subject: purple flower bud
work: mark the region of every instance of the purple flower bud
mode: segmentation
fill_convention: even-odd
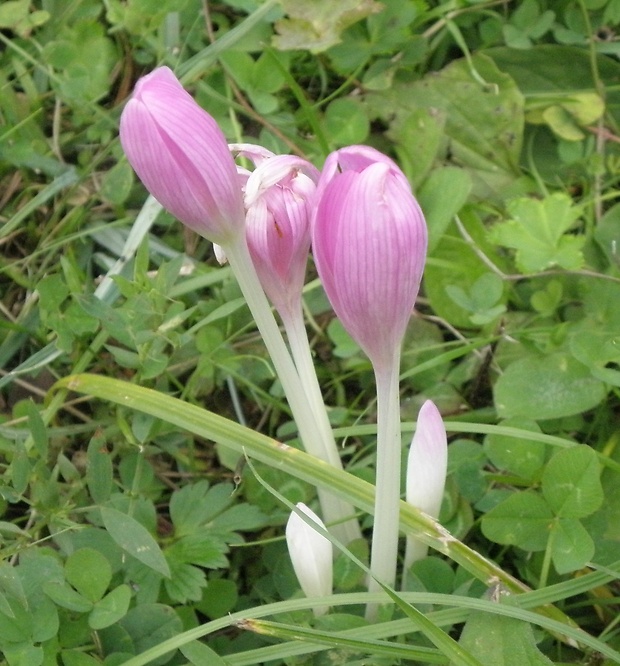
[[[302,519],[296,512],[292,512],[286,525],[286,539],[289,553],[297,579],[305,595],[309,597],[317,597],[332,595],[333,577],[333,550],[331,542]],[[303,503],[298,503],[296,507],[324,530],[325,526],[316,514]],[[314,608],[315,616],[327,612],[327,607]]]
[[[214,119],[196,103],[183,88],[169,67],[160,67],[138,81],[133,94],[122,114],[120,124],[121,143],[130,163],[146,187],[159,203],[188,227],[212,241],[226,245],[243,232],[245,217],[241,190],[234,161],[229,151],[226,139]]]
[[[313,254],[322,283],[335,312],[348,332],[366,353],[375,367],[386,367],[398,352],[417,296],[424,266],[427,243],[427,231],[424,217],[404,175],[394,162],[374,149],[364,146],[352,146],[334,152],[328,156],[317,187],[317,204],[312,231]]]

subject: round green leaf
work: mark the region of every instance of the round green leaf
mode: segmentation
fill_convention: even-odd
[[[130,610],[120,621],[120,625],[127,631],[133,642],[137,655],[178,634],[184,629],[181,619],[171,607],[161,604],[142,604]],[[170,652],[150,663],[157,665],[167,663],[170,659]]]
[[[368,134],[370,125],[368,118],[360,104],[352,99],[345,98],[341,98],[333,101],[328,107],[326,111],[325,118],[326,130],[332,141],[339,146],[350,144],[356,144],[364,142]]]
[[[43,590],[48,597],[57,605],[63,608],[79,613],[89,612],[92,608],[92,602],[87,599],[82,595],[66,584],[55,581],[48,581],[43,584]]]
[[[601,506],[604,498],[600,477],[600,466],[596,452],[585,444],[558,451],[547,464],[542,477],[542,491],[545,498],[554,512],[558,515],[565,518],[582,518],[591,514]]]
[[[210,619],[220,618],[232,611],[238,599],[238,594],[237,587],[234,581],[222,578],[209,580],[207,587],[202,596],[202,599],[198,605],[199,610],[207,615]]]
[[[96,603],[89,616],[89,626],[95,630],[99,630],[109,626],[120,620],[127,612],[131,599],[131,590],[128,585],[122,584],[117,587],[108,594],[102,599]]]
[[[65,565],[65,575],[68,582],[82,595],[93,603],[101,599],[108,588],[112,577],[112,568],[107,558],[97,550],[90,548],[82,548],[77,550],[69,556]]]
[[[491,510],[483,517],[481,525],[482,531],[486,537],[497,543],[508,545],[515,545],[528,551],[540,551],[546,549],[549,533],[549,529],[553,519],[553,513],[543,498],[532,490],[513,494]]]
[[[560,518],[555,524],[553,530],[551,555],[554,566],[559,574],[564,574],[581,569],[593,558],[595,551],[594,542],[579,520],[569,518]]]
[[[588,368],[566,353],[557,353],[549,356],[531,356],[514,361],[498,379],[494,388],[494,402],[499,415],[504,418],[523,417],[533,420],[560,418],[581,413],[593,408],[604,399],[606,393],[605,384],[592,376]]]
[[[485,452],[491,461],[497,468],[517,475],[527,480],[534,480],[538,478],[544,464],[546,444],[536,441],[492,433],[485,438],[484,447]],[[517,428],[530,432],[540,432],[538,425],[532,421],[521,419],[508,419],[498,425]]]

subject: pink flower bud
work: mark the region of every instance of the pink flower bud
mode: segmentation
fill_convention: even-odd
[[[431,400],[427,400],[422,406],[419,412],[416,428],[409,451],[406,480],[406,498],[407,502],[434,518],[438,517],[442,502],[447,470],[447,437],[445,427],[440,412]]]
[[[313,165],[301,158],[288,155],[276,155],[260,147],[244,144],[229,146],[236,153],[252,160],[257,167],[249,174],[240,169],[240,178],[245,178],[246,236],[251,256],[262,286],[272,303],[281,314],[285,310],[289,312],[299,303],[304,282],[306,266],[310,245],[310,219],[319,172]]]
[[[187,226],[210,240],[225,245],[243,231],[245,217],[241,190],[235,165],[224,136],[214,119],[198,105],[185,90],[169,68],[160,67],[138,81],[133,94],[122,114],[120,124],[121,143],[130,163],[150,193],[171,213]]]
[[[353,145],[328,155],[317,189],[317,203],[312,232],[313,254],[322,283],[335,312],[348,332],[366,353],[375,367],[386,367],[398,352],[418,292],[424,265],[427,243],[426,223],[405,176],[392,160],[370,147]]]
[[[286,539],[289,553],[297,579],[305,595],[309,597],[317,597],[328,596],[332,594],[333,580],[333,550],[331,542],[302,519],[297,513],[292,512],[286,525]],[[325,526],[318,516],[303,503],[297,503],[297,508],[324,530]],[[327,612],[327,607],[319,607],[314,609],[315,616]]]

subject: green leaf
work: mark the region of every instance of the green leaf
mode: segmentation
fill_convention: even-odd
[[[15,411],[15,416],[26,416],[28,419],[28,428],[39,457],[43,459],[47,458],[48,444],[47,433],[47,429],[41,417],[41,413],[32,400],[25,400],[16,406]]]
[[[525,491],[513,494],[483,516],[481,525],[483,534],[494,542],[507,545],[515,545],[527,551],[541,551],[546,548],[553,519],[553,513],[544,499],[537,493],[533,491]]]
[[[541,271],[553,266],[558,265],[568,270],[575,270],[582,267],[584,260],[581,250],[586,236],[564,235],[574,224],[581,212],[579,208],[573,205],[571,198],[563,193],[555,193],[542,200],[530,198],[514,199],[508,203],[508,213],[512,219],[494,225],[489,232],[489,240],[499,245],[516,249],[516,262],[519,269],[525,273],[531,273]]]
[[[587,319],[577,323],[575,327],[581,328],[570,335],[569,345],[571,352],[575,358],[589,368],[593,376],[613,386],[620,386],[620,371],[616,369],[620,363],[620,337],[615,330],[607,330],[601,326],[601,322]]]
[[[210,618],[214,619],[222,617],[233,610],[237,603],[238,599],[238,594],[237,587],[234,581],[223,578],[216,578],[209,581],[201,600],[197,606],[199,610]]]
[[[186,485],[173,493],[170,502],[169,510],[171,519],[175,529],[175,534],[177,537],[193,533],[208,520],[210,513],[210,506],[206,501],[206,497],[210,486],[207,480],[202,480],[197,483]]]
[[[213,569],[225,567],[229,564],[224,554],[228,552],[228,547],[225,541],[221,537],[209,530],[204,529],[191,534],[185,535],[166,549],[166,555],[171,560],[181,562],[190,562],[199,566]]]
[[[131,601],[132,593],[131,589],[128,585],[122,584],[117,587],[96,603],[89,616],[88,621],[90,627],[95,630],[100,630],[117,622],[126,615]]]
[[[108,450],[106,440],[101,432],[96,432],[91,439],[88,445],[86,461],[87,465],[86,472],[86,480],[89,492],[94,502],[101,504],[107,501],[110,497],[113,485],[113,463],[111,458],[111,454]]]
[[[608,209],[597,224],[594,230],[594,237],[601,249],[604,253],[610,266],[616,267],[616,269],[620,267],[620,204],[616,204]]]
[[[591,375],[588,368],[567,354],[559,352],[546,356],[537,355],[525,357],[510,364],[498,379],[494,387],[494,399],[496,408],[500,417],[505,418],[521,417],[534,420],[559,418],[584,412],[594,407],[602,401],[606,394],[605,384]]]
[[[180,647],[180,650],[184,657],[194,666],[204,666],[207,664],[210,666],[226,666],[227,662],[224,660],[215,652],[205,644],[197,641],[193,641]]]
[[[325,115],[325,129],[333,146],[340,147],[346,145],[364,143],[368,135],[370,126],[369,120],[360,103],[353,99],[347,98],[338,98],[328,105]]]
[[[551,557],[557,572],[561,575],[582,569],[585,565],[593,559],[595,552],[595,544],[588,532],[579,520],[571,518],[561,518],[554,523],[551,539]]]
[[[374,0],[342,0],[336,5],[330,0],[315,0],[311,3],[301,0],[283,0],[282,4],[287,17],[276,22],[275,27],[278,34],[273,39],[274,46],[281,50],[292,49],[296,50],[303,49],[309,50],[313,53],[319,53],[340,42],[340,35],[349,26],[365,17],[382,10],[382,5]]]
[[[440,139],[442,151],[438,157],[466,169],[472,178],[473,190],[475,196],[497,198],[505,187],[512,186],[519,173],[518,167],[523,135],[523,97],[512,78],[500,71],[490,59],[483,55],[477,55],[469,62],[465,59],[454,61],[438,72],[433,71],[418,81],[397,83],[389,90],[369,94],[367,98],[371,115],[379,117],[390,125],[390,135],[401,150],[410,153],[409,163],[415,163],[417,150],[414,125],[409,124],[411,113],[419,116],[422,109],[432,116],[445,116],[445,125]],[[483,85],[472,76],[472,66],[488,85]],[[401,133],[402,126],[408,127],[409,132]],[[432,118],[427,121],[429,127],[433,127]]]
[[[446,285],[446,292],[455,303],[465,310],[471,313],[469,319],[475,325],[485,325],[497,319],[506,309],[503,299],[504,285],[502,279],[495,273],[488,272],[482,274],[472,285],[468,293],[458,285]]]
[[[496,434],[486,436],[484,443],[485,452],[493,464],[498,468],[517,475],[534,482],[539,477],[544,465],[546,446],[541,442]],[[540,432],[540,428],[535,422],[523,419],[508,419],[497,425],[516,428],[529,432]]]
[[[117,206],[123,204],[129,195],[134,181],[133,169],[126,160],[121,160],[113,167],[104,173],[99,191],[100,196],[107,202]]]
[[[91,548],[81,548],[72,553],[67,559],[65,566],[65,575],[68,582],[82,595],[93,603],[99,601],[107,590],[112,578],[112,568],[107,558],[98,551]]]
[[[448,166],[433,169],[416,193],[417,198],[427,222],[429,237],[428,252],[430,253],[436,245],[454,217],[466,203],[472,189],[472,179],[468,172],[461,168]]]
[[[3,648],[3,655],[6,659],[6,663],[10,666],[42,666],[44,658],[44,650],[39,646],[35,646],[30,643],[19,645],[8,645]]]
[[[14,613],[8,600],[9,598],[18,603],[26,610],[28,606],[28,601],[20,578],[15,567],[5,562],[0,562],[0,614],[4,614],[11,618],[15,617]]]
[[[95,658],[85,653],[78,650],[63,650],[61,654],[62,656],[62,662],[63,666],[101,666],[101,662]]]
[[[105,528],[113,539],[121,548],[147,566],[166,577],[170,576],[169,568],[165,558],[156,541],[144,526],[130,516],[112,508],[106,507],[101,507],[101,513]]]
[[[392,141],[399,158],[399,162],[411,183],[416,188],[421,185],[426,177],[431,178],[436,171],[435,166],[439,152],[444,142],[447,112],[437,109],[415,108],[404,111],[394,119],[387,133],[388,138]],[[374,112],[385,116],[384,111],[377,100],[376,104],[379,108]],[[430,239],[433,245],[437,242],[436,232],[431,232]],[[447,205],[451,197],[445,197],[442,191],[440,200]],[[426,213],[426,205],[421,204],[422,210]],[[432,184],[428,185],[433,193]],[[433,203],[440,206],[435,199]],[[443,168],[436,170],[441,172]],[[444,167],[451,169],[455,167]]]
[[[533,308],[538,312],[544,316],[549,316],[556,312],[562,298],[563,288],[561,280],[551,279],[544,288],[534,292],[531,297],[530,301]]]
[[[482,252],[498,266],[502,267],[504,260],[497,253],[496,248],[487,241],[487,229],[474,210],[466,206],[459,217],[468,234],[474,240],[476,251],[470,242],[466,241],[454,222],[450,225],[427,260],[425,271],[425,288],[435,314],[445,319],[455,326],[471,327],[471,311],[455,302],[448,294],[448,287],[453,286],[459,287],[465,294],[470,293],[473,286],[481,276],[489,273],[489,268],[481,259],[477,251]]]
[[[49,581],[43,584],[43,590],[48,597],[58,605],[69,610],[80,613],[84,613],[90,611],[93,606],[92,602],[87,599],[65,583],[60,583],[53,581]]]
[[[183,630],[183,624],[180,618],[171,607],[161,604],[150,604],[146,603],[132,608],[119,622],[120,626],[128,633],[135,647],[136,654],[140,654],[164,641],[177,635]],[[171,654],[169,653],[158,659],[148,662],[156,665],[163,664],[170,660]]]
[[[182,561],[178,561],[172,557],[168,557],[171,573],[170,578],[165,580],[164,584],[166,591],[172,600],[182,604],[186,604],[191,601],[195,602],[200,600],[202,596],[203,590],[207,585],[205,573],[197,567]]]
[[[227,532],[257,530],[265,525],[267,518],[258,507],[243,503],[230,507],[214,518],[212,525],[215,529],[222,530]]]
[[[467,650],[485,666],[554,666],[552,662],[538,649],[532,628],[529,623],[513,618],[487,613],[473,612],[465,625],[459,641],[460,645]]]
[[[542,477],[542,492],[550,507],[558,516],[566,518],[583,518],[595,512],[602,505],[604,497],[600,477],[600,465],[596,452],[587,445],[580,445],[557,451],[547,464]]]
[[[47,42],[42,54],[48,64],[61,71],[51,81],[58,87],[60,94],[72,104],[79,105],[95,101],[109,92],[109,76],[117,55],[114,43],[106,36],[104,27],[100,23],[92,21],[81,21],[69,26],[64,24],[61,30],[57,32],[55,40]]]

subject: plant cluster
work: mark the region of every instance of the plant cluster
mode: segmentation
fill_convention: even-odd
[[[506,666],[620,663],[618,616],[619,521],[620,251],[620,110],[620,3],[616,0],[343,0],[225,0],[215,3],[204,0],[8,0],[0,4],[0,525],[0,662],[2,666],[186,664],[456,664]],[[331,292],[320,250],[310,263],[299,307],[272,299],[290,341],[292,329],[307,334],[326,411],[315,423],[339,445],[330,466],[302,450],[304,433],[284,375],[268,352],[245,302],[250,287],[232,275],[240,259],[227,233],[206,236],[220,245],[231,265],[220,265],[209,242],[184,229],[144,190],[118,140],[121,116],[139,79],[165,64],[232,143],[247,178],[245,199],[225,219],[262,219],[260,177],[273,156],[286,155],[297,171],[289,190],[303,193],[330,155],[364,143],[399,164],[427,220],[428,250],[419,299],[403,334],[395,411],[402,422],[400,458],[406,458],[419,412],[418,451],[426,446],[422,415],[436,404],[448,435],[447,476],[442,498],[408,489],[398,517],[406,576],[398,593],[385,577],[368,593],[372,521],[381,403],[375,399],[376,338],[360,338]],[[301,550],[337,546],[330,585],[303,589],[328,601],[320,604],[302,593],[285,539],[286,523],[297,535],[314,525]],[[339,518],[322,513],[326,493],[354,513],[364,539],[340,538]],[[166,184],[173,200],[182,192],[177,180]],[[377,621],[363,618],[369,603]]]

